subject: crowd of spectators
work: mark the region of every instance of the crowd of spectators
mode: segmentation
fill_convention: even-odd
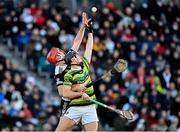
[[[134,121],[129,122],[118,117],[113,113],[103,108],[98,107],[98,113],[101,125],[104,130],[107,126],[112,128],[112,130],[133,130],[137,131],[144,130],[172,131],[180,128],[180,61],[179,57],[180,53],[180,8],[175,0],[152,0],[150,1],[144,0],[138,5],[135,0],[129,0],[123,3],[122,9],[117,8],[113,3],[109,2],[102,7],[98,7],[98,11],[89,13],[89,17],[93,18],[94,38],[94,43],[92,59],[90,70],[93,81],[111,68],[118,58],[122,58],[128,60],[128,69],[121,74],[104,80],[94,85],[96,95],[98,100],[119,109],[128,110],[132,110],[135,115]],[[26,61],[29,69],[35,72],[46,72],[53,76],[53,71],[54,67],[47,62],[46,57],[47,53],[53,46],[58,47],[66,51],[71,47],[74,37],[78,30],[81,23],[81,16],[82,10],[91,8],[86,4],[80,6],[74,13],[70,13],[69,9],[60,6],[52,7],[47,3],[37,5],[33,3],[29,5],[17,4],[15,9],[11,6],[6,6],[6,2],[0,2],[0,32],[2,36],[6,41],[5,43],[21,57]],[[1,112],[0,116],[1,120],[0,127],[8,126],[14,129],[21,129],[24,122],[28,129],[46,129],[46,128],[53,131],[58,119],[57,113],[58,107],[52,105],[48,105],[46,98],[36,87],[36,85],[31,86],[27,85],[27,79],[24,73],[22,73],[9,64],[9,61],[3,61],[0,66],[1,78],[1,101],[0,99]],[[87,37],[83,39],[80,54],[84,49]],[[52,120],[51,123],[46,123],[47,119]],[[44,128],[40,128],[40,123],[44,124]],[[53,92],[57,92],[55,87]]]
[[[45,96],[44,92],[40,91],[35,80],[35,78],[21,71],[17,66],[18,65],[13,64],[11,60],[6,58],[2,55],[0,55],[0,130],[3,131],[17,131],[22,130],[27,131],[42,130],[47,131],[54,130],[56,126],[58,120],[57,119],[57,115],[53,115],[58,112],[58,106],[56,102],[52,103],[53,101],[47,95]]]

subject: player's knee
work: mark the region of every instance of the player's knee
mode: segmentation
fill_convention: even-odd
[[[90,123],[84,125],[84,130],[87,131],[97,131],[98,127],[98,122],[94,122]]]

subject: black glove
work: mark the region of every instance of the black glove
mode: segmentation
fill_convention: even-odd
[[[93,33],[93,26],[92,28],[93,21],[91,20],[89,20],[88,25],[87,23],[86,28],[89,33]]]

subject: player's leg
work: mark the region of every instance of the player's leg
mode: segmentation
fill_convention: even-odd
[[[61,117],[58,125],[56,129],[56,132],[61,131],[66,131],[73,127],[76,123],[75,121],[65,116],[64,116],[62,117]]]
[[[81,118],[81,112],[77,109],[79,108],[72,107],[68,108],[68,109],[61,118],[57,128],[56,127],[56,131],[66,131],[73,127],[74,125],[78,124]]]
[[[98,127],[98,122],[96,121],[97,122],[93,122],[85,124],[84,125],[83,129],[84,127],[84,131],[97,131]]]
[[[82,118],[82,122],[84,130],[85,131],[97,131],[98,127],[98,119],[96,109],[97,108],[93,105],[94,106],[90,106],[86,108],[83,109],[87,109],[84,111],[87,111],[83,114]]]

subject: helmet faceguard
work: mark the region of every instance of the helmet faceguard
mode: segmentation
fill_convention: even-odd
[[[71,63],[71,59],[76,56],[77,52],[76,52],[73,50],[71,48],[65,56],[64,59],[67,65],[70,65]]]

